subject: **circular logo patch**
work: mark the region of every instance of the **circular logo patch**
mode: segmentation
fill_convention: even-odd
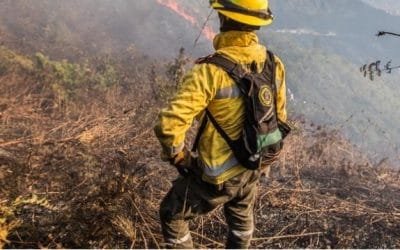
[[[272,90],[271,90],[269,86],[265,85],[260,89],[259,95],[259,99],[262,105],[269,107],[272,106],[273,98]]]

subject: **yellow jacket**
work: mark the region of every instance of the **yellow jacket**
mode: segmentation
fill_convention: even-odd
[[[224,131],[233,139],[238,139],[243,128],[244,110],[244,103],[235,82],[231,79],[225,71],[212,64],[200,64],[195,66],[184,78],[180,88],[168,107],[161,111],[158,123],[155,128],[155,132],[162,145],[165,158],[172,157],[182,151],[184,147],[185,134],[192,124],[194,119],[202,117],[204,109],[208,108]],[[226,142],[215,129],[212,124],[208,123],[201,137],[198,150],[200,163],[203,173],[203,180],[213,184],[220,184],[247,170],[239,164]],[[257,35],[253,32],[230,31],[221,33],[214,38],[214,46],[217,52],[238,63],[247,69],[255,60],[261,72],[267,56],[265,47],[259,44]],[[274,57],[276,61],[277,106],[278,118],[285,123],[287,118],[286,107],[286,91],[284,66],[278,57]]]

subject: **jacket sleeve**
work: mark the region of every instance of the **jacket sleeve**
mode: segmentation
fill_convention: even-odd
[[[286,101],[287,103],[286,88],[285,69],[283,64],[281,60],[277,57],[276,58],[276,74],[277,94],[277,114],[279,119],[283,122],[287,122],[287,116]]]
[[[182,151],[184,147],[185,135],[187,131],[191,126],[195,117],[201,113],[208,105],[210,101],[214,98],[216,92],[213,84],[213,74],[210,70],[210,66],[206,64],[201,64],[199,65],[195,65],[191,71],[184,77],[181,86],[176,95],[165,109],[160,112],[157,123],[154,129],[155,133],[161,144],[163,149],[162,158],[165,160],[173,157],[177,154]]]

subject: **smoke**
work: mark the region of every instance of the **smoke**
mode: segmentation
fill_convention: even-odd
[[[178,15],[182,17],[187,21],[191,23],[192,25],[196,25],[197,23],[196,19],[185,11],[175,0],[157,0],[157,4],[158,3],[164,6],[165,6],[170,9],[177,13]]]
[[[0,30],[8,36],[0,36],[0,42],[9,47],[21,50],[26,53],[31,54],[40,51],[55,59],[64,59],[75,60],[90,55],[123,53],[128,48],[136,48],[136,51],[156,58],[169,58],[175,56],[182,46],[194,56],[200,56],[211,52],[212,48],[210,41],[215,35],[210,21],[204,26],[207,13],[207,4],[193,1],[155,0],[67,0],[39,0],[35,1],[31,0],[2,0],[0,4]],[[195,49],[193,46],[195,39],[201,34]]]
[[[185,9],[180,6],[176,0],[157,0],[157,4],[158,3],[170,9],[183,18],[195,27],[200,29],[203,36],[204,35],[210,41],[214,38],[216,34],[213,30],[214,29],[205,23],[205,25],[200,25],[196,18],[189,14]]]
[[[384,10],[386,13],[397,16],[400,16],[400,2],[397,0],[363,0],[363,2],[365,2],[376,8]]]
[[[325,37],[333,37],[337,36],[337,34],[333,32],[323,33],[319,33],[319,32],[307,29],[279,29],[274,31],[278,33],[283,33],[297,35],[307,35]]]

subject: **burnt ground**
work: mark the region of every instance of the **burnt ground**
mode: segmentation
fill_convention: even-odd
[[[122,84],[102,90],[84,87],[71,99],[60,99],[47,84],[57,78],[42,76],[53,72],[44,69],[23,71],[14,65],[0,77],[0,207],[0,246],[11,248],[155,248],[163,247],[158,217],[158,206],[177,174],[173,168],[159,159],[160,149],[151,129],[162,102],[154,93],[154,88],[135,88],[133,84]],[[259,195],[255,209],[257,227],[252,244],[253,248],[400,248],[400,173],[386,161],[374,163],[341,136],[340,132],[325,128],[311,126],[299,119],[295,130],[286,142],[286,147],[278,163],[266,170],[266,174],[260,182]],[[222,248],[227,230],[222,212],[217,210],[207,216],[194,220],[191,227],[197,246],[204,248]],[[159,78],[154,68],[148,72],[136,71],[132,81],[148,83]]]

